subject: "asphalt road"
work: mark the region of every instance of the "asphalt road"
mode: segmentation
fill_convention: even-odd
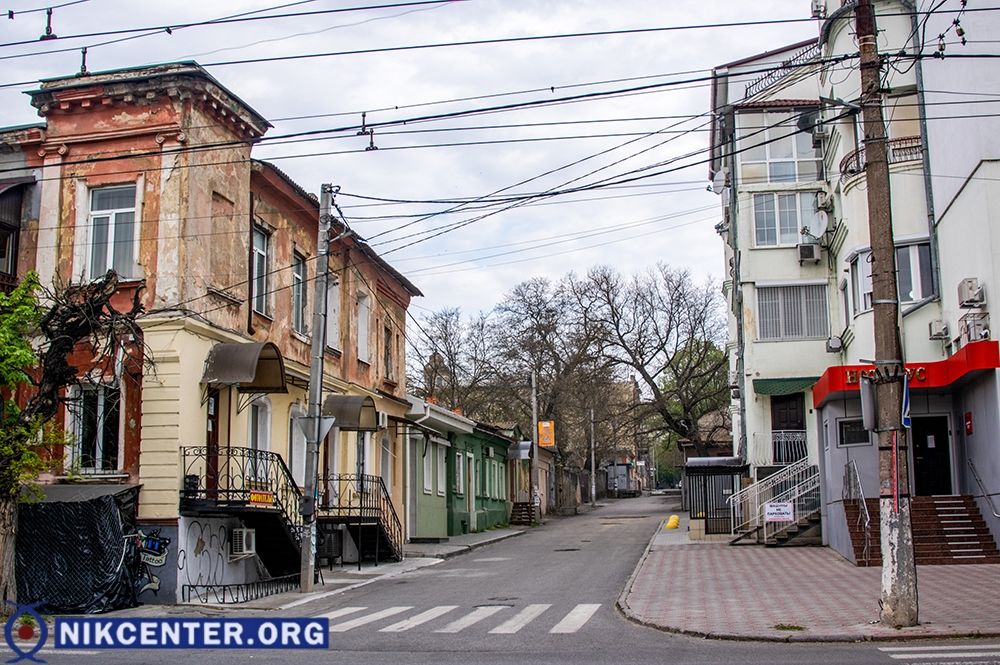
[[[622,665],[629,663],[754,664],[913,664],[1000,663],[1000,644],[970,641],[918,644],[782,644],[714,641],[666,633],[629,622],[615,608],[616,601],[656,527],[671,506],[660,496],[609,502],[592,513],[552,521],[525,534],[419,570],[296,607],[288,616],[331,617],[330,651],[107,651],[70,654],[42,653],[48,663],[172,663],[177,661],[223,663],[334,663],[522,664],[545,663],[572,665],[595,663]]]

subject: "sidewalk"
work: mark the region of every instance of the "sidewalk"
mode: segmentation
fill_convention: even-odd
[[[509,528],[502,528],[482,532],[450,537],[446,542],[438,543],[408,543],[404,545],[404,556],[409,557],[416,557],[446,559],[493,543],[523,534],[525,530]]]
[[[842,641],[887,640],[1000,635],[997,591],[1000,586],[1000,565],[918,566],[920,626],[895,630],[877,624],[881,568],[858,568],[827,547],[771,548],[691,541],[687,536],[687,515],[679,512],[683,520],[678,530],[657,530],[617,603],[630,620],[668,631],[722,639],[801,641]]]

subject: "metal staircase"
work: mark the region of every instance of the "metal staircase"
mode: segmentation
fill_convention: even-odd
[[[333,474],[320,479],[320,499],[318,509],[318,518],[320,522],[340,524],[350,533],[357,547],[360,559],[377,561],[388,560],[402,561],[403,557],[403,538],[402,527],[392,502],[391,497],[381,477],[367,474]]]
[[[737,492],[729,498],[733,539],[730,544],[749,542],[759,544],[784,545],[814,530],[819,524],[820,502],[820,476],[818,466],[810,464],[807,458],[802,458],[777,472]],[[776,521],[766,519],[766,506],[770,503],[787,503],[792,505],[792,521]]]

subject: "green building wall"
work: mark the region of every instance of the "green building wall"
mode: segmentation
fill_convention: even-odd
[[[509,504],[507,496],[506,467],[507,451],[510,441],[477,429],[473,434],[455,434],[448,457],[448,535],[452,536],[474,531],[481,531],[506,525],[509,517]],[[473,519],[469,509],[467,468],[470,453],[478,473],[472,505]],[[459,470],[459,454],[464,462]],[[492,456],[487,453],[491,448]]]
[[[436,443],[428,443],[426,454],[431,458],[429,482],[425,486],[424,441],[421,437],[412,439],[411,457],[413,469],[413,482],[412,494],[415,505],[410,533],[410,540],[446,538],[449,534],[449,496],[451,487],[446,473],[439,478],[439,468],[436,456],[443,453],[446,459],[450,454],[450,448]]]

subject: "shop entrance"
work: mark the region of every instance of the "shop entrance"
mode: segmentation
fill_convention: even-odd
[[[912,418],[912,427],[910,433],[914,464],[915,495],[925,496],[930,495],[948,495],[952,493],[950,438],[948,416],[923,416]]]

